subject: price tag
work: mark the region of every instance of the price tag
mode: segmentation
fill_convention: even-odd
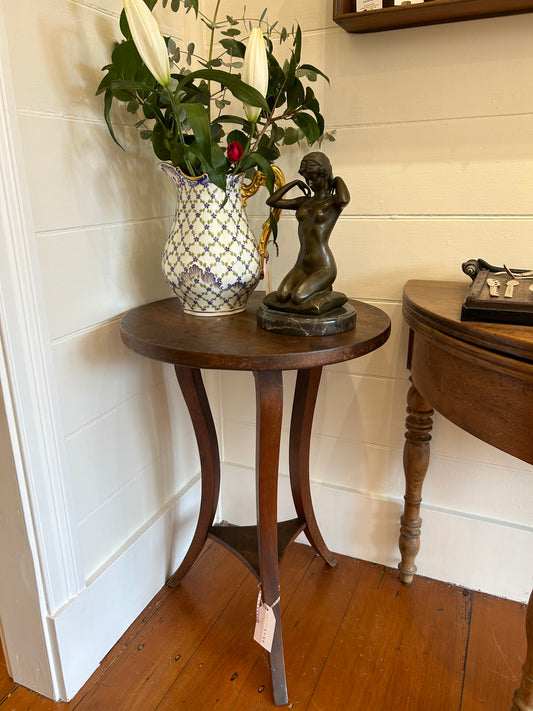
[[[262,591],[260,585],[256,606],[256,624],[253,639],[270,653],[271,651],[276,624],[276,620],[273,608],[280,600],[279,596],[271,607],[262,601]]]
[[[273,609],[265,603],[262,603],[257,610],[256,625],[253,639],[269,652],[271,651],[274,633],[276,624],[276,620]]]

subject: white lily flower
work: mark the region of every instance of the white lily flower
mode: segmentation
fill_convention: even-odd
[[[163,86],[170,84],[170,66],[167,47],[157,22],[148,7],[143,0],[123,0],[127,21],[136,47],[142,59],[155,79]]]
[[[265,98],[268,90],[268,64],[265,44],[262,31],[260,27],[255,27],[251,31],[245,53],[241,76],[242,81],[257,89]],[[255,123],[260,115],[261,108],[244,104],[244,109],[247,117],[250,122]]]

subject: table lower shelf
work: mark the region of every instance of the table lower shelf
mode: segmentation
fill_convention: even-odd
[[[224,523],[209,527],[208,537],[222,545],[240,559],[260,581],[260,571],[258,545],[257,525],[239,526],[229,523]],[[278,522],[278,561],[280,561],[286,549],[306,527],[306,522],[298,518]]]

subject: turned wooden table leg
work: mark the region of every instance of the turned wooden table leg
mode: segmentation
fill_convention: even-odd
[[[329,566],[335,566],[337,561],[327,547],[320,532],[315,516],[311,496],[309,477],[309,457],[312,423],[322,370],[321,366],[298,371],[291,420],[289,458],[291,488],[297,516],[307,523],[304,531],[311,545]]]
[[[417,390],[415,386],[411,385],[407,397],[407,411],[405,440],[403,459],[406,487],[404,511],[401,521],[399,544],[401,555],[401,561],[398,565],[402,582],[410,585],[416,572],[415,560],[419,550],[421,529],[420,506],[422,499],[422,487],[429,463],[432,422],[433,411]]]
[[[259,564],[263,601],[273,608],[276,624],[270,657],[273,697],[275,705],[283,705],[288,703],[282,638],[278,560],[277,492],[278,488],[278,473],[283,401],[282,375],[280,371],[254,371],[256,387],[256,485]]]
[[[533,711],[533,593],[532,591],[529,601],[526,619],[527,649],[526,658],[523,666],[521,683],[520,688],[516,690],[514,695],[512,711]]]
[[[189,411],[195,433],[201,461],[201,502],[197,525],[193,538],[187,553],[178,569],[167,581],[167,585],[174,587],[178,585],[181,580],[197,559],[206,541],[208,529],[213,523],[218,503],[220,484],[220,463],[217,436],[211,411],[202,378],[200,369],[176,366],[175,371],[182,392]]]

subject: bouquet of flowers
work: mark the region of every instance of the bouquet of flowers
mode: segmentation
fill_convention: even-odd
[[[205,173],[213,183],[225,190],[227,173],[239,174],[258,169],[265,175],[267,188],[272,192],[274,181],[272,165],[280,155],[279,146],[293,144],[305,138],[310,146],[330,136],[324,132],[324,121],[316,95],[310,85],[320,77],[330,81],[317,67],[301,62],[302,34],[299,25],[290,31],[266,20],[266,9],[259,18],[223,16],[221,9],[222,0],[216,0],[212,17],[203,14],[201,0],[171,0],[172,12],[194,12],[197,19],[206,25],[210,33],[207,57],[199,56],[193,43],[180,48],[172,37],[163,37],[152,11],[158,0],[125,0],[119,23],[124,39],[115,43],[110,62],[103,69],[106,73],[96,92],[104,95],[104,116],[112,138],[119,143],[110,118],[114,101],[125,104],[129,112],[136,115],[141,138],[150,141],[156,157],[179,168],[187,175],[195,176]],[[276,59],[273,48],[282,46],[287,56],[282,62]],[[243,106],[242,115],[227,112],[236,102]],[[164,8],[170,0],[161,0]]]

